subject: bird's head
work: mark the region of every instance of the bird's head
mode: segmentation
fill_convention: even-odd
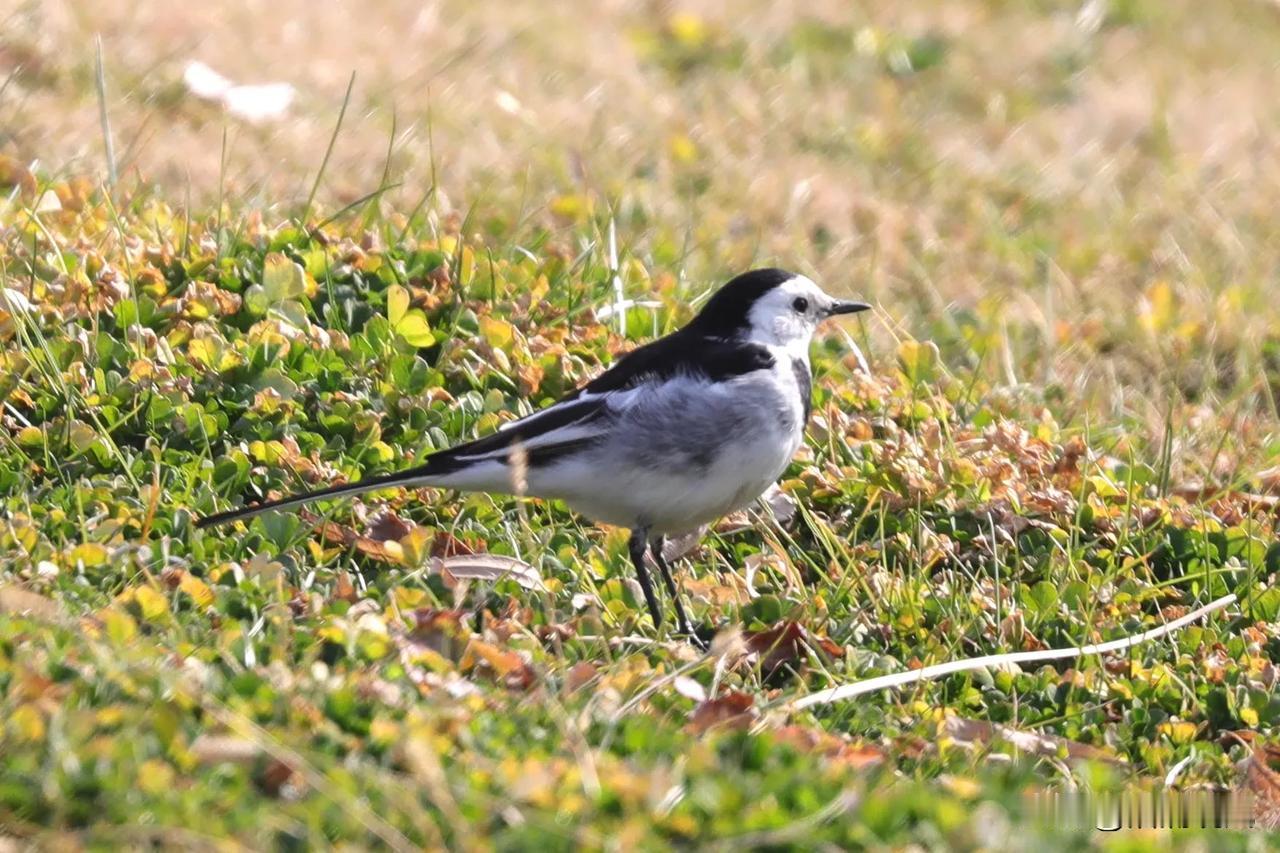
[[[750,271],[735,277],[713,295],[690,325],[700,333],[716,337],[733,338],[787,348],[806,349],[819,323],[828,317],[859,312],[871,308],[867,303],[839,300],[827,294],[807,277],[779,269],[768,268]]]

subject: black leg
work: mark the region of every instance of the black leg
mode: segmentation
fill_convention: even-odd
[[[636,570],[655,628],[660,630],[663,622],[661,609],[657,601],[645,561],[645,553],[648,546],[646,529],[639,529],[632,532],[629,544],[630,555]]]
[[[659,536],[650,541],[650,550],[660,570],[665,587],[673,602],[679,631],[687,637],[695,637],[692,626],[685,612],[680,594],[671,574],[669,566],[662,553],[666,537]]]

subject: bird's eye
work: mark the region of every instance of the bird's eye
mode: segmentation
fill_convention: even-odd
[[[809,303],[807,299],[803,297],[797,297],[792,304],[795,311],[802,314],[807,312],[809,305]]]

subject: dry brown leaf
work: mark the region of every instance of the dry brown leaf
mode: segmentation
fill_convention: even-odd
[[[528,689],[536,680],[536,674],[520,655],[479,640],[473,640],[467,647],[459,664],[459,670],[467,671],[482,663],[495,672],[508,687],[516,689]]]
[[[402,520],[393,512],[389,510],[380,514],[370,526],[367,534],[368,538],[378,541],[393,541],[398,542],[410,533],[416,527],[413,523]]]
[[[1236,734],[1251,736],[1240,740],[1251,741],[1249,757],[1244,760],[1244,770],[1240,788],[1251,794],[1254,824],[1257,828],[1271,830],[1280,828],[1280,774],[1272,766],[1280,763],[1280,744],[1258,744],[1251,731]]]
[[[695,531],[678,536],[667,537],[663,543],[662,556],[669,562],[673,561],[696,549],[709,528],[709,525],[701,525]]]
[[[573,692],[581,688],[596,678],[598,669],[592,664],[583,660],[571,666],[566,679],[566,688],[568,692]]]
[[[31,616],[46,619],[55,619],[63,613],[57,603],[44,596],[13,584],[0,585],[0,613]]]
[[[777,522],[784,527],[789,525],[794,519],[798,511],[798,505],[795,499],[789,494],[781,489],[777,484],[772,484],[759,499],[768,506]]]
[[[984,721],[952,716],[947,718],[942,725],[942,734],[962,744],[989,745],[999,740],[1007,742],[1024,752],[1045,757],[1057,757],[1065,753],[1066,757],[1073,760],[1094,760],[1121,767],[1124,763],[1105,750],[1056,736],[1023,730]]]
[[[320,522],[319,517],[304,510],[300,515],[305,522],[313,524],[318,522],[317,531],[322,539],[326,542],[354,548],[369,557],[385,562],[399,564],[404,562],[404,552],[396,539],[380,539],[369,536],[363,536],[352,529],[331,521]],[[396,522],[383,522],[385,526],[379,530],[376,522],[373,528],[380,533],[391,533],[400,528],[396,523],[403,524],[397,517]],[[406,531],[405,536],[413,529],[410,525]]]
[[[513,557],[489,554],[460,555],[433,560],[432,565],[434,570],[448,577],[459,579],[497,581],[508,577],[525,589],[536,590],[544,589],[539,571],[529,564]]]
[[[454,659],[457,653],[469,640],[471,632],[466,622],[467,616],[466,612],[459,610],[446,610],[431,608],[420,608],[414,611],[414,627],[408,639],[449,659]]]
[[[748,651],[761,656],[761,666],[764,671],[771,672],[785,665],[803,661],[809,648],[832,657],[842,657],[845,650],[828,638],[815,636],[796,621],[785,620],[765,630],[746,633],[744,637]]]
[[[358,596],[349,576],[348,572],[340,572],[336,580],[333,596],[334,599],[353,603],[357,600]]]
[[[471,555],[477,553],[476,548],[467,542],[446,531],[437,531],[432,539],[431,556],[441,558],[465,555]]]
[[[744,730],[750,727],[757,716],[754,706],[754,698],[748,694],[737,691],[729,691],[717,697],[703,702],[696,707],[686,728],[691,733],[700,734],[713,729],[729,729]]]
[[[231,735],[213,735],[201,734],[192,743],[189,749],[191,754],[198,764],[217,764],[221,763],[242,764],[251,764],[265,753],[257,743],[242,737]]]
[[[871,767],[885,762],[888,758],[887,752],[878,745],[864,741],[853,741],[815,727],[792,725],[783,727],[774,733],[775,738],[797,749],[820,754],[829,760],[856,769]]]

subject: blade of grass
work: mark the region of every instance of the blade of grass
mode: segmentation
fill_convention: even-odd
[[[111,130],[107,108],[105,75],[104,68],[102,42],[100,35],[95,37],[95,81],[99,110],[100,127],[103,139],[108,178],[108,186],[114,190],[118,180],[117,167]]]
[[[335,126],[328,143],[327,147],[299,221],[300,225],[305,228],[306,221],[309,217],[315,198],[320,186],[330,159],[348,107],[353,89],[356,73],[352,71]]]

